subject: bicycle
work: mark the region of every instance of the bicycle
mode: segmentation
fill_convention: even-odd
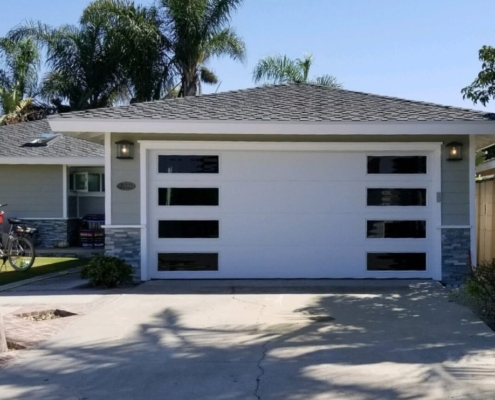
[[[5,245],[0,241],[0,259],[4,260],[0,269],[3,268],[8,260],[14,270],[23,272],[28,270],[33,266],[36,256],[34,246],[31,240],[30,240],[25,236],[32,235],[36,232],[36,229],[21,225],[22,221],[18,219],[8,219],[10,226],[9,233],[4,235],[8,237]],[[3,224],[4,211],[0,211],[0,224]],[[7,204],[0,204],[0,208],[7,206]]]

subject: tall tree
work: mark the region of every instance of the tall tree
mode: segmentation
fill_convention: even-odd
[[[208,61],[214,57],[226,56],[242,62],[246,59],[246,51],[244,42],[230,25],[231,15],[241,4],[243,0],[159,0],[162,14],[164,34],[170,40],[170,50],[172,54],[172,63],[180,78],[180,85],[179,96],[193,96],[201,93],[201,83],[212,84],[218,83],[218,77],[207,67]]]
[[[495,48],[490,46],[483,46],[479,51],[479,59],[482,63],[482,68],[477,77],[470,85],[461,90],[464,99],[468,98],[475,104],[480,103],[485,106],[489,103],[490,99],[495,98]]]
[[[341,88],[342,86],[335,77],[328,75],[323,75],[309,80],[309,72],[313,62],[313,56],[308,53],[302,58],[292,59],[284,55],[280,55],[268,56],[259,60],[253,71],[253,79],[256,84],[275,84],[301,82],[306,82],[336,88]]]
[[[27,39],[20,41],[14,41],[8,38],[0,38],[0,106],[5,114],[13,112],[20,103],[26,97],[33,97],[37,89],[38,78],[38,74],[40,63],[40,55],[36,46],[33,40]]]

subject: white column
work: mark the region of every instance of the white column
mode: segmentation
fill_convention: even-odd
[[[62,210],[62,218],[67,219],[68,217],[68,182],[67,165],[62,165],[62,173],[63,177],[62,188],[63,195]]]
[[[111,140],[111,133],[107,132],[105,135],[104,145],[105,149],[105,225],[111,225],[112,221],[112,217],[111,198],[112,191],[111,168],[112,145]]]
[[[148,169],[147,151],[146,147],[139,143],[140,149],[140,216],[141,226],[142,224],[141,233],[141,280],[144,281],[149,280],[148,252],[147,239],[147,200],[148,194],[147,179],[147,167]]]
[[[477,265],[477,232],[476,209],[476,136],[472,134],[469,137],[469,201],[471,236],[471,261],[473,265]]]

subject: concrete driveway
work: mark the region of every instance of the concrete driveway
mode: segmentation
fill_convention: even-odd
[[[164,399],[181,400],[286,399],[290,400],[333,399],[495,399],[495,335],[468,310],[448,301],[443,289],[434,283],[372,282],[197,282],[150,282],[120,296],[79,320],[34,350],[26,351],[15,363],[0,371],[0,399]]]

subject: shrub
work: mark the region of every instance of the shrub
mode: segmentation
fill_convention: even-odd
[[[89,279],[90,283],[95,286],[103,286],[111,288],[115,287],[121,284],[132,280],[132,267],[124,261],[116,257],[99,255],[91,259],[87,266],[83,267],[81,273],[81,277],[85,279]]]
[[[472,270],[471,274],[466,283],[465,288],[465,293],[470,297],[478,301],[481,301],[485,310],[482,310],[487,314],[495,314],[495,259],[490,262],[486,262],[482,263]]]

